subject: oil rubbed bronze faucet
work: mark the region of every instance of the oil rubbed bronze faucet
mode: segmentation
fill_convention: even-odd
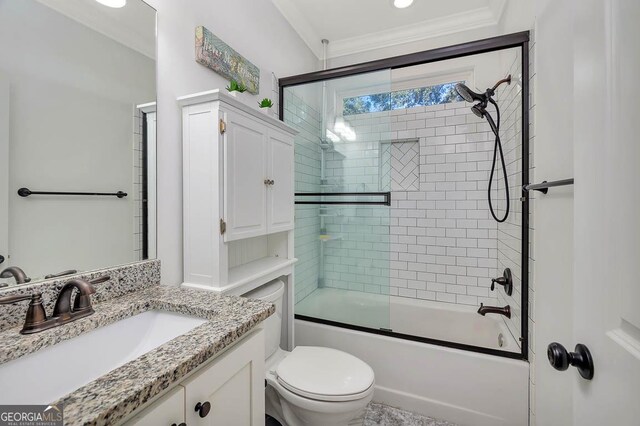
[[[0,278],[9,278],[13,277],[17,284],[27,283],[31,281],[31,280],[25,273],[22,269],[16,266],[12,266],[5,269],[0,272]]]
[[[511,318],[511,310],[510,305],[507,305],[503,307],[485,306],[482,302],[477,312],[479,314],[483,316],[488,313],[492,313],[499,314],[506,316],[507,318]]]
[[[73,279],[65,283],[57,298],[52,316],[48,319],[44,307],[41,293],[35,293],[31,295],[17,295],[0,298],[0,304],[9,304],[26,300],[30,300],[23,328],[20,332],[22,334],[32,334],[62,325],[90,315],[94,313],[90,298],[91,294],[96,293],[93,285],[110,280],[110,276],[102,276],[93,280],[89,281],[82,279]],[[72,298],[75,289],[78,293],[72,307]]]

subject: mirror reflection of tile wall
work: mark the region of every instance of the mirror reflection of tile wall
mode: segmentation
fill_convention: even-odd
[[[144,115],[136,106],[156,101],[155,10],[141,0],[129,0],[123,8],[109,8],[93,0],[66,2],[51,0],[22,0],[0,2],[0,118],[0,168],[3,172],[0,181],[0,253],[4,258],[0,271],[11,266],[21,267],[32,282],[65,270],[86,271],[143,260],[148,257],[147,236],[157,230],[150,229],[146,217],[151,206],[145,204],[150,183],[146,171],[155,165],[147,164],[148,141]],[[35,194],[25,197],[18,195],[18,188],[49,192],[126,193],[127,197],[85,195]],[[0,277],[0,284],[15,285],[15,279]]]

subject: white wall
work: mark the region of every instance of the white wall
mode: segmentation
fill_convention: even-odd
[[[260,96],[242,95],[253,107],[259,98],[272,97],[271,71],[280,77],[317,70],[318,61],[269,0],[238,0],[231,2],[220,0],[149,0],[148,3],[158,10],[158,255],[162,262],[163,283],[175,285],[182,282],[182,172],[181,113],[175,98],[179,96],[205,90],[225,87],[229,82],[211,70],[195,62],[195,26],[203,25],[261,69]]]
[[[533,273],[531,282],[534,287],[535,302],[532,306],[532,316],[535,323],[535,337],[531,348],[535,354],[532,360],[532,425],[564,425],[572,423],[572,379],[552,369],[546,358],[546,346],[554,341],[573,347],[572,318],[573,274],[573,187],[552,188],[546,196],[536,192],[531,204],[533,236],[532,245]],[[536,3],[536,14],[534,59],[535,89],[531,102],[535,123],[533,139],[535,169],[531,181],[536,182],[569,178],[573,177],[573,78],[574,72],[573,49],[573,16],[571,0],[541,0]]]
[[[133,240],[133,198],[76,197],[72,198],[35,196],[21,199],[16,193],[18,188],[27,187],[33,190],[112,192],[119,190],[132,194],[133,186],[133,110],[135,104],[154,99],[155,94],[154,61],[34,1],[0,1],[0,73],[5,75],[10,87],[9,212],[9,247],[11,258],[4,266],[10,264],[22,266],[30,277],[36,277],[66,269],[92,269],[134,261]]]

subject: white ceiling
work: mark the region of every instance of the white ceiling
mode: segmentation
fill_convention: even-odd
[[[500,21],[507,0],[416,0],[409,8],[399,9],[394,7],[391,0],[271,0],[316,55],[322,58],[322,48],[321,41],[324,37],[330,41],[328,56],[333,57],[430,38],[467,30],[497,25]]]
[[[128,0],[126,5],[122,8],[111,8],[100,4],[94,0],[36,0],[46,6],[110,38],[153,59],[156,55],[156,11],[141,0]]]

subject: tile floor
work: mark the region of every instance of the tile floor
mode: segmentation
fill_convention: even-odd
[[[365,417],[364,426],[457,426],[450,422],[439,420],[405,411],[400,409],[377,403],[370,403],[366,410]]]

